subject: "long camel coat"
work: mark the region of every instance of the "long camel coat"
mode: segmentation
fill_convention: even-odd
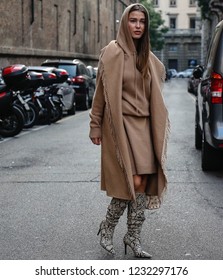
[[[105,191],[108,196],[129,200],[135,199],[135,195],[130,161],[123,122],[122,111],[122,70],[124,66],[124,54],[116,41],[112,41],[103,51],[100,60],[96,85],[96,89],[90,114],[90,138],[97,137],[102,137],[101,158],[101,189]],[[151,88],[150,109],[151,127],[154,150],[158,164],[158,169],[156,174],[149,175],[149,178],[146,192],[149,197],[154,196],[160,199],[167,185],[167,179],[164,170],[165,167],[166,149],[169,127],[168,114],[161,94],[162,86],[164,79],[164,69],[162,63],[150,52],[150,70],[152,82]]]
[[[135,200],[135,195],[130,157],[128,151],[126,135],[123,122],[122,107],[122,90],[124,63],[126,59],[131,59],[133,67],[132,75],[134,80],[135,55],[132,51],[134,47],[134,43],[129,44],[130,39],[130,35],[126,36],[127,31],[120,28],[117,39],[112,41],[103,49],[99,58],[98,70],[95,93],[90,114],[90,138],[98,137],[102,137],[101,154],[101,189],[105,191],[108,196],[126,200]],[[167,178],[165,172],[165,164],[168,134],[169,134],[169,124],[168,113],[161,93],[165,76],[165,69],[163,65],[151,51],[149,54],[149,69],[151,77],[150,96],[149,104],[151,132],[155,156],[157,163],[157,173],[148,175],[148,181],[146,191],[148,199],[148,208],[155,208],[159,207],[163,193],[167,186]],[[123,18],[127,21],[127,13]],[[140,146],[140,143],[135,144]]]

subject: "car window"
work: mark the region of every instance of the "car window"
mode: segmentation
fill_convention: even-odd
[[[216,41],[218,41],[219,30],[219,26],[218,28],[216,28],[210,42],[209,47],[207,58],[207,64],[208,62],[211,58],[212,58],[213,54],[215,51],[217,46]]]
[[[214,63],[214,67],[215,71],[219,73],[219,74],[223,74],[223,30],[221,33],[221,36],[219,40],[216,54]]]
[[[85,65],[80,64],[79,66],[79,70],[81,75],[88,75],[88,73],[84,66]]]
[[[71,65],[65,64],[62,64],[58,65],[58,69],[59,68],[66,70],[68,72],[70,76],[73,76],[71,77],[77,76],[77,66],[73,64]]]
[[[88,68],[86,70],[87,74],[89,77],[93,77],[93,73],[91,72],[90,71]]]

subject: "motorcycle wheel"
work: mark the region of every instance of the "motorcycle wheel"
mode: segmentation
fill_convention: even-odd
[[[11,114],[10,114],[6,116],[0,117],[0,135],[3,137],[12,137],[20,133],[24,126],[24,116],[20,109],[18,107],[14,106],[13,106]]]
[[[51,109],[50,122],[53,123],[54,123],[61,119],[63,115],[63,110],[61,105],[59,104],[55,104],[55,108]]]
[[[26,112],[24,127],[25,128],[30,128],[32,127],[37,123],[38,117],[39,112],[38,111],[36,107],[32,102],[28,102],[29,108],[31,108],[27,111]]]

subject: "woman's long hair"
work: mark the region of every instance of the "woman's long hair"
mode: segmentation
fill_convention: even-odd
[[[143,36],[139,39],[137,50],[137,69],[142,73],[144,77],[147,76],[149,65],[149,55],[150,47],[149,28],[149,16],[148,12],[145,7],[141,4],[137,4],[133,5],[129,12],[129,14],[134,11],[139,11],[144,13],[145,17],[145,28]]]

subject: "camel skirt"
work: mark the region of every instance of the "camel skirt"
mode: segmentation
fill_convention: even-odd
[[[149,117],[140,117],[125,115],[123,115],[123,120],[126,133],[127,142],[132,169],[132,174],[134,175],[151,174],[156,173],[157,168],[156,167],[156,161],[152,141],[150,126],[150,122]]]

